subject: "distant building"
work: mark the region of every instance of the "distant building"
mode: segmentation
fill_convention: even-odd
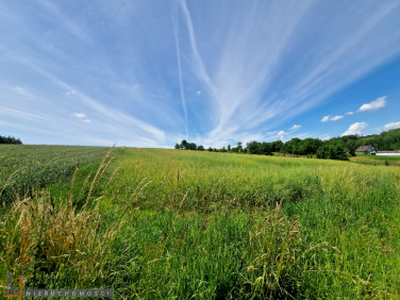
[[[377,151],[376,154],[378,156],[400,156],[400,150],[397,150],[393,151]]]
[[[366,145],[368,146],[363,146],[356,149],[355,152],[361,152],[367,154],[373,152],[375,152],[375,148],[371,145]]]

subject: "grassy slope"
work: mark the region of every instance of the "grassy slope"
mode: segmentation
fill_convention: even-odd
[[[55,259],[50,255],[44,263],[48,271],[22,269],[22,259],[14,255],[3,266],[3,270],[13,267],[13,261],[19,261],[19,267],[13,270],[31,278],[26,284],[62,287],[115,287],[118,296],[136,296],[149,299],[162,298],[265,297],[328,298],[380,298],[400,296],[400,278],[398,267],[400,263],[399,196],[400,169],[396,167],[377,167],[333,161],[155,149],[126,149],[111,165],[114,170],[119,168],[108,186],[104,181],[96,191],[98,210],[89,224],[98,224],[93,229],[107,237],[114,224],[122,224],[115,238],[99,239],[83,234],[81,246],[73,244],[78,253],[87,251],[89,257],[71,256],[71,245],[56,250],[71,258],[67,261]],[[88,170],[83,174],[78,173],[73,196],[74,205],[82,206],[86,199],[79,196],[80,188]],[[51,188],[57,199],[67,199],[69,191],[66,184]],[[96,254],[98,266],[91,272],[81,271],[90,269]],[[41,257],[40,251],[31,257],[30,266]],[[83,217],[74,213],[78,224]],[[59,210],[67,204],[59,200]],[[103,252],[95,252],[99,244]]]
[[[395,166],[400,167],[400,156],[379,156],[367,154],[359,153],[357,153],[356,156],[350,158],[350,161],[358,163],[380,166],[386,165],[385,164],[386,160],[388,162],[390,166]]]

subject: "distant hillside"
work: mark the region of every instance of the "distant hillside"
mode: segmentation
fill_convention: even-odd
[[[294,155],[305,155],[308,157],[314,157],[326,159],[348,160],[349,156],[355,156],[355,151],[358,147],[366,145],[372,145],[378,150],[400,150],[400,129],[389,130],[378,135],[373,135],[363,136],[353,135],[338,137],[325,141],[319,139],[309,138],[302,140],[298,138],[294,138],[284,143],[280,141],[269,142],[271,143],[252,141],[247,143],[247,147],[243,147],[242,143],[238,142],[237,147],[232,147],[229,145],[220,149],[208,147],[208,151],[219,152],[229,152],[244,153],[264,155],[271,155],[275,152]],[[205,151],[203,146],[183,140],[181,144],[175,143],[175,149],[194,150]]]
[[[400,128],[388,131],[382,132],[381,134],[377,135],[370,135],[362,137],[357,137],[356,140],[356,145],[359,146],[370,145],[374,146],[377,150],[400,150]],[[343,139],[349,138],[352,136],[347,136],[349,137],[343,137]]]

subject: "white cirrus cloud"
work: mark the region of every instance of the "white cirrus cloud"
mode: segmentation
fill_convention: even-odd
[[[400,128],[400,121],[398,122],[393,122],[389,123],[384,126],[384,130],[390,130]]]
[[[344,113],[347,115],[353,115],[355,113],[351,111]]]
[[[86,118],[86,114],[81,112],[77,112],[73,113],[74,116],[78,118],[82,118],[80,119],[85,118]]]
[[[296,124],[292,126],[289,130],[296,130],[301,128],[303,126],[299,124],[300,125],[296,125]]]
[[[377,110],[386,106],[386,96],[382,96],[369,103],[364,104],[360,107],[358,111],[361,112],[375,110]]]
[[[18,93],[23,94],[25,91],[25,89],[19,86],[18,87],[17,85],[16,90]]]
[[[0,70],[0,89],[4,99],[11,99],[0,103],[10,109],[22,108],[42,118],[32,125],[29,115],[23,115],[17,120],[11,116],[5,120],[5,110],[0,108],[0,121],[17,127],[21,122],[29,130],[13,131],[15,135],[30,137],[29,128],[46,131],[51,127],[57,133],[51,141],[55,143],[89,143],[112,144],[115,140],[128,146],[159,147],[172,146],[177,136],[217,147],[250,139],[263,140],[266,132],[285,124],[294,124],[294,117],[310,111],[323,104],[333,95],[357,82],[381,66],[391,63],[400,50],[400,25],[400,2],[395,0],[383,1],[292,1],[289,6],[285,1],[247,1],[233,0],[227,5],[222,1],[168,1],[165,5],[155,6],[147,1],[96,1],[96,9],[89,3],[71,0],[65,5],[47,0],[30,1],[23,10],[13,1],[3,1],[0,11],[1,27],[13,29],[3,40],[1,48],[3,60]],[[40,143],[50,141],[44,133],[31,138],[31,142]],[[18,95],[16,88],[20,84],[34,101]],[[54,30],[46,31],[46,39],[41,39],[43,24]],[[97,126],[82,126],[81,122],[90,119]],[[119,46],[110,52],[108,37],[112,37],[112,43]],[[85,15],[77,16],[74,9],[78,5]],[[88,112],[89,116],[74,116],[73,112]],[[11,97],[5,97],[3,92],[9,88]],[[294,132],[283,126],[289,133],[286,138]],[[269,138],[277,137],[278,130]],[[358,103],[353,112],[364,103]],[[196,91],[201,91],[201,96],[196,96]],[[112,26],[99,26],[104,23]]]
[[[283,136],[288,134],[286,132],[282,130],[283,131],[278,132],[278,136]]]
[[[366,122],[356,122],[351,125],[350,126],[342,135],[342,136],[351,135],[361,135],[364,131],[368,125]]]
[[[341,115],[334,116],[326,115],[328,116],[324,116],[321,120],[321,122],[323,122],[336,121],[341,119],[345,117]]]
[[[328,122],[330,120],[330,116],[328,115],[326,116],[324,116],[321,120],[321,122]]]
[[[344,116],[338,115],[336,116],[334,116],[330,118],[330,121],[336,121],[341,119],[345,117]]]
[[[88,119],[86,119],[82,122],[87,123],[91,123],[92,121]]]
[[[67,91],[65,94],[67,95],[65,96],[72,97],[77,93],[75,90],[69,90],[71,91]]]

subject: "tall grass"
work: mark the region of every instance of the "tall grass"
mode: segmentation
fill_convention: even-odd
[[[400,226],[398,222],[400,196],[400,171],[395,167],[373,167],[341,162],[197,152],[144,149],[124,149],[115,159],[109,153],[98,168],[84,167],[75,172],[71,183],[59,183],[37,193],[31,198],[18,199],[10,208],[1,226],[0,242],[1,250],[0,274],[4,278],[6,271],[24,277],[26,285],[63,288],[114,287],[117,298],[163,299],[167,298],[190,299],[225,298],[229,299],[324,298],[395,298],[400,296],[398,266],[400,262]]]
[[[79,205],[82,199],[74,198],[73,191],[77,169],[73,175],[69,197],[60,198],[55,200],[51,194],[43,190],[35,192],[33,197],[24,198],[20,199],[18,195],[7,214],[1,230],[2,235],[1,244],[3,259],[8,271],[14,274],[22,274],[27,283],[33,285],[58,284],[59,276],[71,277],[65,283],[82,283],[89,284],[94,281],[103,280],[109,273],[107,266],[110,260],[115,259],[112,255],[116,240],[123,224],[123,217],[112,226],[104,227],[100,206],[102,196],[91,197],[96,185],[101,185],[101,180],[112,158],[112,147],[106,154],[91,181],[83,205]],[[86,189],[86,182],[83,183],[81,191]]]

